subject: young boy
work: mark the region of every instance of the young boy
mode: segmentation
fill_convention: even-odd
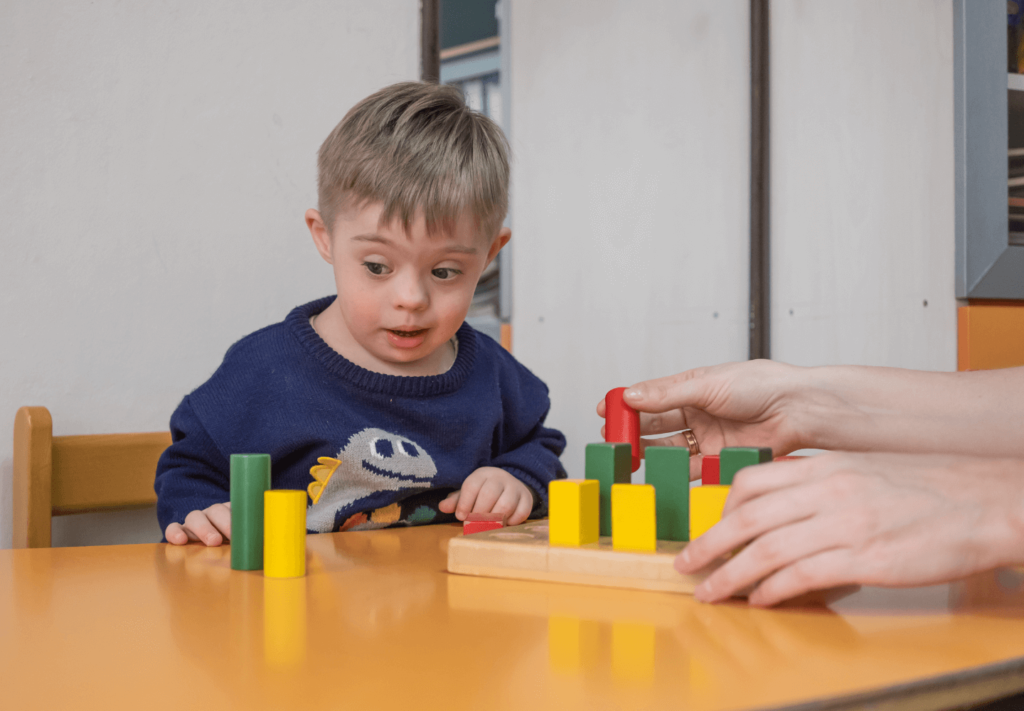
[[[333,269],[338,294],[295,308],[283,322],[262,329],[232,345],[214,376],[184,399],[171,418],[173,443],[160,459],[155,480],[160,523],[170,544],[198,541],[214,547],[230,536],[229,459],[231,453],[264,452],[271,454],[273,488],[308,490],[307,528],[316,533],[464,519],[470,512],[498,512],[514,525],[545,506],[548,481],[565,476],[558,459],[566,443],[562,433],[544,426],[549,404],[546,386],[492,340],[463,323],[480,275],[511,237],[502,224],[507,208],[509,162],[504,136],[489,119],[468,109],[455,88],[407,82],[383,89],[356,105],[326,139],[319,152],[319,210],[308,210],[305,218],[318,252]]]

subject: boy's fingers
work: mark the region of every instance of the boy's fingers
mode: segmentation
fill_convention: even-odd
[[[212,525],[204,512],[200,511],[192,511],[187,516],[184,523],[184,528],[193,535],[201,542],[208,546],[218,546],[223,542],[223,538],[219,531]]]
[[[507,519],[507,525],[517,525],[527,520],[533,507],[533,498],[532,494],[527,494],[520,497],[518,504],[514,512]]]
[[[455,515],[458,520],[463,521],[467,515],[473,511],[477,496],[484,483],[481,478],[471,475],[464,481],[460,490],[456,508],[455,509]]]
[[[452,492],[438,504],[438,509],[444,513],[452,513],[456,510],[457,504],[460,498],[460,490],[456,490]]]
[[[488,513],[494,510],[495,505],[499,500],[506,488],[502,482],[490,479],[483,484],[478,493],[475,501],[472,507],[471,511],[477,513]]]
[[[230,540],[231,534],[231,519],[230,508],[224,504],[215,504],[204,511],[209,521],[226,540]]]
[[[188,543],[190,539],[189,535],[181,525],[177,523],[171,523],[167,528],[165,532],[165,537],[170,544],[177,545],[184,545]]]
[[[494,505],[490,508],[490,512],[504,514],[507,523],[511,516],[516,513],[521,499],[524,493],[520,487],[509,486],[505,488]],[[483,514],[487,511],[481,511]]]

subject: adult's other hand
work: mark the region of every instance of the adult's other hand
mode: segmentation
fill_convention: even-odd
[[[982,570],[1024,562],[1024,461],[925,455],[832,453],[800,460],[776,462],[741,470],[735,479],[721,522],[686,547],[674,564],[681,573],[695,573],[717,558],[745,546],[698,586],[695,596],[702,601],[720,601],[753,586],[749,599],[752,605],[769,606],[809,591],[849,584],[862,584],[895,587],[932,584],[957,579]]]

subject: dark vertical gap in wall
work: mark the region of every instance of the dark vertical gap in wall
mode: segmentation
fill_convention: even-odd
[[[438,82],[440,75],[440,43],[439,34],[440,16],[439,12],[440,0],[421,0],[421,79],[426,82]]]
[[[769,177],[769,0],[750,0],[751,117],[750,212],[750,277],[749,358],[770,358],[770,286]]]

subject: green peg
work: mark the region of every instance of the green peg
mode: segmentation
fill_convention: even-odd
[[[263,568],[264,530],[264,492],[271,487],[271,460],[269,454],[232,454],[230,458],[231,540],[231,568],[235,570],[259,570]]]

